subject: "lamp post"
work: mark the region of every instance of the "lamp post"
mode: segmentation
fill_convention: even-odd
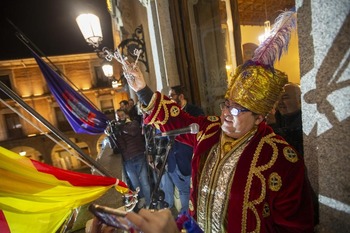
[[[102,30],[100,25],[100,21],[98,17],[96,15],[92,14],[80,14],[76,19],[76,21],[87,43],[91,45],[95,48],[98,48],[101,43],[103,38],[102,34]]]
[[[113,71],[113,67],[111,63],[104,62],[102,66],[102,69],[105,76],[109,78],[112,78],[114,73]]]
[[[111,60],[106,59],[107,54],[108,56],[109,50],[105,48],[102,52],[98,49],[103,39],[102,31],[99,18],[96,15],[92,14],[80,14],[76,19],[76,21],[87,43],[93,47],[99,58],[103,58],[109,61]],[[114,75],[112,63],[108,62],[104,62],[102,66],[102,69],[105,76],[112,80],[112,87],[115,88],[121,86],[121,82],[120,82],[114,78],[113,73]]]
[[[103,37],[99,18],[95,15],[91,14],[80,14],[76,19],[79,27],[87,43],[93,47],[97,53],[98,57],[106,59],[108,61],[114,59],[121,63],[124,71],[127,71],[130,67],[125,61],[125,57],[129,55],[135,59],[134,67],[139,60],[146,65],[146,70],[148,73],[148,64],[147,57],[144,40],[143,39],[143,32],[142,25],[137,28],[134,33],[132,38],[127,39],[123,40],[115,51],[113,51],[107,48],[103,48],[101,52],[98,48],[102,41]],[[131,78],[127,74],[125,74],[126,78]],[[123,56],[119,51],[120,47],[123,54]]]
[[[117,88],[121,86],[122,86],[122,84],[121,79],[116,79],[114,76],[113,67],[111,63],[109,62],[104,62],[102,66],[102,68],[104,75],[110,79],[111,79],[112,82],[111,83],[113,88]]]

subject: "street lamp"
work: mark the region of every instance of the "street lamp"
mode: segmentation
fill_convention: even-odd
[[[88,44],[92,45],[94,48],[98,48],[101,43],[103,38],[102,34],[102,30],[100,25],[100,21],[98,17],[96,15],[92,14],[80,14],[76,19],[76,21],[84,37]]]
[[[103,48],[101,52],[98,48],[102,41],[102,32],[99,19],[96,15],[90,14],[80,14],[76,19],[79,27],[87,43],[95,48],[95,52],[96,51],[99,58],[103,58],[110,62],[114,59],[121,63],[125,78],[129,79],[133,79],[132,75],[130,75],[128,71],[135,68],[139,60],[146,65],[146,70],[148,73],[148,64],[147,57],[144,40],[143,39],[143,30],[141,24],[135,31],[132,38],[127,39],[123,40],[115,51],[113,51],[107,48]],[[105,67],[105,70],[103,67],[103,72],[108,72],[104,75],[108,77],[113,77],[113,69],[110,67]],[[126,62],[126,58],[128,55],[132,56],[135,60],[134,64],[131,68],[128,62]],[[117,88],[117,84],[112,82],[112,86]],[[120,53],[119,48],[121,48],[123,55]],[[118,86],[121,85],[118,80]]]
[[[110,79],[113,88],[117,88],[121,86],[122,86],[122,82],[120,77],[120,79],[116,79],[114,76],[113,67],[111,63],[109,62],[104,62],[102,66],[102,68],[104,75]]]
[[[109,78],[112,78],[114,73],[113,71],[113,67],[111,63],[104,62],[102,66],[102,69],[105,76]]]

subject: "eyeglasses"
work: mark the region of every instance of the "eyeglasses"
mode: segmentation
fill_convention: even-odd
[[[222,111],[228,109],[231,115],[233,116],[237,116],[242,112],[249,112],[250,110],[244,108],[240,109],[234,107],[229,105],[228,101],[226,101],[219,104],[220,108]]]

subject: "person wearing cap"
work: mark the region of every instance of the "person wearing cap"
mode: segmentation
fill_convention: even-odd
[[[303,158],[281,137],[275,134],[271,128],[266,124],[265,117],[279,98],[284,86],[288,81],[286,74],[272,67],[261,65],[251,60],[237,68],[226,92],[225,100],[220,106],[222,111],[220,116],[200,116],[195,118],[188,115],[166,96],[158,92],[153,93],[146,84],[142,74],[138,68],[130,71],[134,79],[128,80],[130,87],[134,89],[138,96],[145,106],[143,110],[148,113],[144,120],[146,124],[152,124],[164,131],[182,128],[194,123],[199,124],[199,131],[197,135],[192,134],[178,135],[177,140],[192,146],[194,150],[192,161],[192,179],[190,203],[190,213],[204,232],[313,232],[313,208],[309,184],[307,180]]]

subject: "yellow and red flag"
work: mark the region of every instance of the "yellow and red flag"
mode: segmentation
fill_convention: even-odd
[[[115,178],[86,174],[63,170],[19,155],[0,146],[0,233],[26,233],[30,232],[43,233],[55,233],[75,208],[95,200],[101,196],[113,186],[120,192],[125,193],[129,191],[127,185],[123,182]]]

